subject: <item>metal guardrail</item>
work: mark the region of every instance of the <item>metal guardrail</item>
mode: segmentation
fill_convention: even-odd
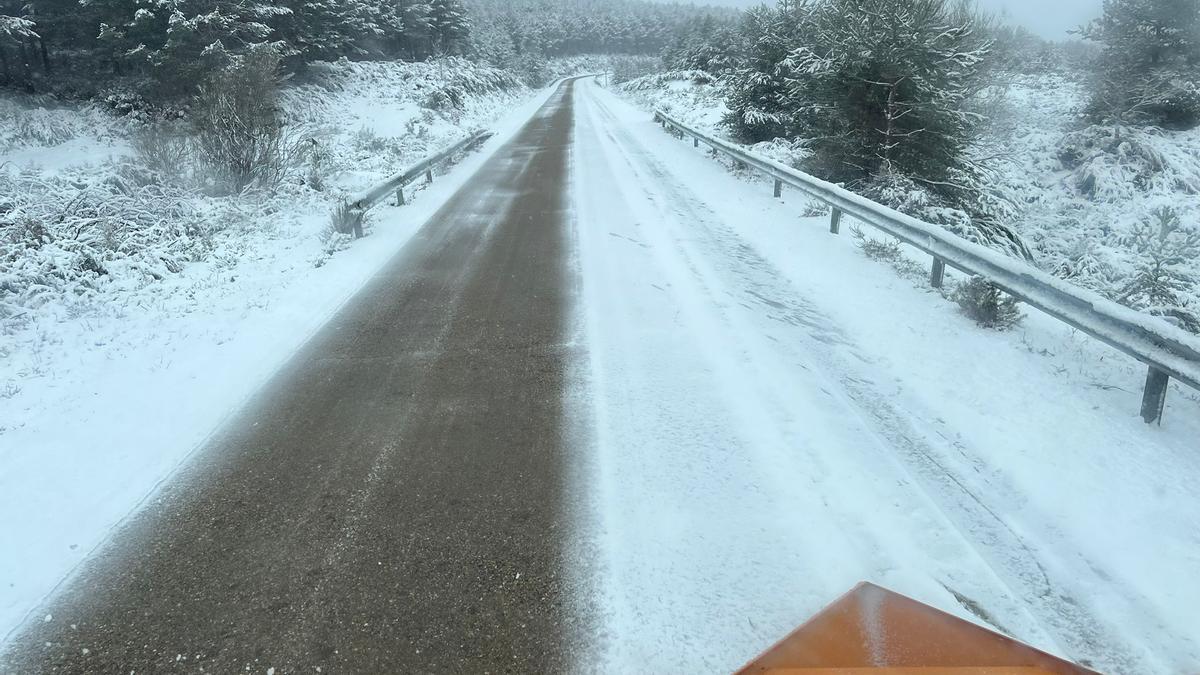
[[[364,192],[352,197],[349,202],[349,207],[360,212],[370,209],[390,193],[395,192],[397,197],[397,204],[401,205],[405,203],[403,187],[424,175],[429,183],[433,181],[432,171],[435,166],[449,159],[460,152],[466,151],[491,137],[494,133],[483,130],[475,132],[465,139],[421,161],[404,171],[389,178]]]
[[[348,217],[356,237],[362,237],[362,224],[363,214],[392,192],[396,194],[397,206],[406,204],[403,187],[424,175],[428,183],[433,181],[432,169],[437,165],[448,160],[455,155],[468,150],[481,143],[494,135],[492,131],[480,130],[473,133],[468,137],[432,156],[426,158],[404,171],[349,199],[346,206],[350,213]],[[566,81],[598,76],[594,73],[560,78],[549,86],[556,87]]]
[[[1200,340],[1163,320],[1140,313],[1065,282],[1013,258],[961,238],[936,225],[927,223],[866,199],[847,190],[688,127],[662,111],[655,110],[655,121],[693,139],[694,148],[701,142],[743,164],[774,178],[774,196],[781,196],[783,185],[788,185],[831,207],[830,231],[837,235],[843,215],[848,215],[933,256],[930,285],[941,288],[946,265],[983,278],[1018,299],[1149,366],[1141,407],[1142,418],[1148,423],[1161,420],[1170,378],[1200,391]]]

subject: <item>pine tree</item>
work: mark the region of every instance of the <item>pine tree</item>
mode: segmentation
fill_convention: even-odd
[[[800,140],[811,153],[803,168],[824,179],[843,183],[877,201],[938,224],[973,241],[998,248],[1019,257],[1031,258],[1030,251],[1005,223],[1013,206],[987,189],[983,169],[967,159],[980,117],[968,108],[968,102],[983,84],[983,66],[991,44],[981,33],[990,28],[964,4],[945,0],[783,0],[775,7],[749,11],[741,31],[746,49],[745,65],[730,80],[726,124],[743,140],[754,142],[782,136]]]
[[[413,60],[424,60],[433,54],[435,48],[433,31],[432,8],[427,2],[416,2],[404,6],[401,16],[403,26],[401,39],[408,57]]]
[[[470,31],[470,23],[465,9],[459,0],[431,0],[430,4],[429,19],[430,31],[435,51],[440,54],[449,55],[457,55],[465,52]]]
[[[794,135],[795,129],[791,119],[796,106],[789,96],[789,73],[783,66],[790,51],[808,42],[813,22],[813,4],[804,1],[790,2],[784,0],[775,7],[762,6],[748,10],[738,31],[744,55],[742,67],[737,69],[729,81],[729,91],[726,103],[729,112],[723,120],[737,137],[748,142],[757,142],[787,135]]]
[[[953,181],[978,118],[966,110],[965,102],[977,90],[979,69],[987,52],[987,45],[976,41],[970,19],[955,12],[946,0],[830,0],[816,13],[809,44],[794,47],[783,64],[791,82],[788,95],[795,110],[792,123],[803,137],[814,138],[815,155],[826,163],[821,172],[837,181],[854,181],[895,172],[933,186]]]
[[[789,129],[807,142],[813,153],[805,168],[827,179],[846,183],[875,200],[944,227],[965,238],[1028,259],[1032,253],[1005,222],[1012,212],[1012,205],[988,189],[985,169],[969,160],[968,151],[982,117],[968,108],[968,102],[983,84],[983,67],[991,45],[982,33],[987,27],[966,5],[945,0],[826,0],[815,13],[806,43],[793,49],[781,65],[788,81]]]
[[[1083,37],[1102,44],[1103,50],[1099,65],[1098,82],[1089,109],[1090,114],[1099,121],[1158,125],[1170,128],[1191,128],[1200,122],[1200,3],[1195,0],[1105,0],[1103,15],[1082,29]]]
[[[1199,281],[1186,267],[1200,257],[1200,232],[1183,227],[1178,213],[1174,208],[1164,206],[1154,211],[1148,219],[1138,224],[1126,244],[1132,246],[1140,256],[1134,276],[1118,294],[1116,300],[1135,309],[1172,319],[1191,332],[1200,333],[1200,319],[1189,305],[1187,295],[1194,292]]]
[[[1,83],[9,83],[19,80],[28,82],[29,76],[28,60],[17,56],[25,53],[25,45],[31,40],[39,37],[35,30],[35,23],[27,18],[0,14],[0,75],[3,79]]]
[[[299,69],[304,63],[315,60],[333,60],[343,56],[363,56],[381,50],[372,44],[384,34],[378,9],[369,3],[340,0],[287,0],[278,4],[288,10],[272,22],[286,64],[293,70]]]

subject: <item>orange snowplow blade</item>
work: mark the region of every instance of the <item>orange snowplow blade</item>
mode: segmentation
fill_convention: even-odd
[[[953,672],[968,675],[1077,675],[1095,672],[870,583],[862,583],[811,619],[782,641],[740,670],[739,674],[770,673],[777,675],[814,675],[838,673],[844,675],[948,675]]]

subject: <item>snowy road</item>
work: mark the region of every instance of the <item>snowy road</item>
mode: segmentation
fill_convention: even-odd
[[[574,198],[584,291],[579,328],[589,349],[595,487],[589,531],[598,532],[596,594],[600,600],[606,661],[614,671],[723,671],[739,666],[858,580],[872,580],[1109,672],[1188,672],[1198,664],[1196,624],[1187,617],[1198,590],[1189,570],[1196,562],[1197,504],[1186,478],[1197,474],[1194,449],[1187,440],[1163,445],[1134,418],[1079,399],[1091,396],[1037,373],[1037,358],[1012,350],[948,311],[941,300],[838,246],[820,219],[797,219],[797,209],[768,198],[770,185],[735,179],[699,150],[664,133],[645,114],[591,83],[581,83],[576,120]],[[1145,510],[1161,517],[1170,503],[1178,530],[1148,526]],[[1122,571],[1138,567],[1145,573],[1119,581]],[[1165,608],[1142,593],[1166,594]],[[1172,591],[1188,599],[1171,606]],[[1195,417],[1194,403],[1178,414]],[[988,433],[1010,422],[1012,431]],[[1136,473],[1146,484],[1124,481]]]
[[[592,81],[564,86],[292,361],[280,375],[38,611],[0,655],[0,672],[233,671],[313,672],[484,671],[718,672],[737,667],[858,581],[873,581],[1109,672],[1184,673],[1200,665],[1199,603],[1200,508],[1193,492],[1200,476],[1195,399],[1175,396],[1163,430],[1147,428],[1133,413],[1138,369],[1101,361],[1093,347],[1034,316],[1019,335],[979,331],[942,299],[863,257],[765,186],[736,177]]]

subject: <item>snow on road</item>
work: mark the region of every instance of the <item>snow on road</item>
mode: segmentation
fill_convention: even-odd
[[[771,199],[767,184],[736,179],[700,151],[663,133],[646,115],[589,82],[578,87],[573,183],[583,295],[579,319],[591,356],[586,371],[594,430],[588,526],[594,532],[604,665],[612,671],[713,671],[738,667],[859,580],[874,581],[1058,653],[1117,673],[1184,672],[1200,665],[1200,628],[1193,620],[1200,593],[1194,574],[1200,559],[1200,506],[1193,495],[1200,469],[1198,400],[1174,391],[1163,428],[1146,427],[1136,415],[1141,369],[1042,316],[1031,316],[1011,335],[984,331],[957,314],[952,305],[858,255],[847,237],[832,239],[819,219],[801,219],[802,198]]]

